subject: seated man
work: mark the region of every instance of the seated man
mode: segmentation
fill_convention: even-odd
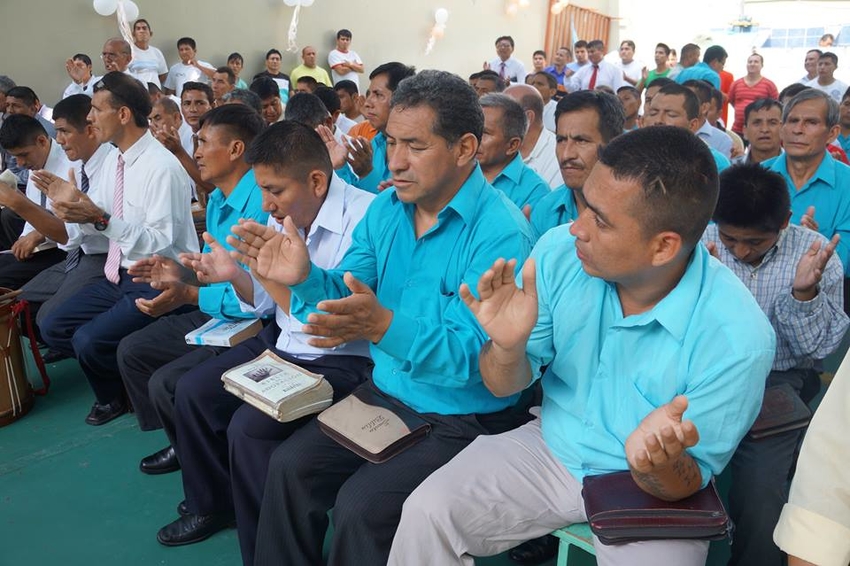
[[[486,179],[496,188],[500,190],[519,208],[528,214],[542,198],[550,194],[548,184],[533,170],[524,164],[519,150],[527,128],[527,117],[519,103],[505,94],[489,94],[480,99],[485,119],[483,136],[476,157]]]
[[[283,106],[281,101],[280,92],[277,85],[272,78],[262,77],[253,81],[250,87],[250,91],[254,92],[261,100],[262,108],[262,115],[267,124],[270,125],[275,123],[282,119],[283,111]]]
[[[416,413],[431,425],[429,435],[381,465],[374,465],[327,437],[312,419],[276,449],[270,460],[257,537],[256,564],[320,564],[329,508],[334,507],[334,531],[329,564],[385,564],[402,505],[410,492],[434,470],[444,464],[477,436],[510,429],[527,418],[514,408],[518,396],[498,399],[485,390],[478,369],[478,352],[485,338],[482,330],[455,292],[462,281],[476,281],[496,257],[523,257],[531,245],[527,221],[489,185],[474,160],[484,120],[476,95],[466,81],[443,71],[427,71],[400,82],[393,94],[386,130],[394,189],[385,190],[375,200],[354,232],[352,246],[338,267],[330,271],[311,264],[301,238],[287,237],[297,251],[275,262],[279,269],[272,279],[292,289],[292,315],[305,323],[304,332],[319,336],[310,343],[327,348],[357,339],[368,339],[375,366],[372,380],[359,388],[382,397],[396,407]]]
[[[541,95],[535,88],[529,85],[512,85],[503,92],[518,102],[525,113],[528,121],[528,126],[520,148],[520,152],[524,163],[540,175],[548,184],[551,190],[563,185],[560,169],[555,150],[556,138],[554,131],[550,131],[543,126],[542,114],[544,108]]]
[[[555,110],[558,101],[554,98],[558,91],[557,81],[553,75],[547,72],[532,73],[530,85],[534,87],[541,94],[544,103],[543,118],[543,122],[546,129],[555,133]]]
[[[713,89],[710,84],[702,80],[689,80],[682,83],[682,86],[689,88],[696,94],[700,104],[699,121],[697,126],[696,135],[727,158],[731,158],[732,144],[731,139],[722,131],[716,127],[714,122],[708,120],[707,116],[712,105],[712,93]]]
[[[728,269],[720,269],[699,241],[717,200],[717,177],[705,144],[681,128],[646,128],[618,136],[604,148],[582,191],[587,206],[574,223],[551,230],[539,240],[522,271],[522,290],[515,285],[514,261],[497,260],[478,282],[477,299],[466,284],[459,291],[490,337],[479,357],[484,384],[497,396],[512,395],[541,378],[544,401],[540,418],[506,434],[480,437],[407,498],[390,557],[390,566],[473,564],[473,556],[489,556],[568,524],[587,521],[580,491],[585,476],[628,470],[639,488],[657,498],[673,501],[691,496],[722,470],[756,417],[776,346],[772,328],[752,297]],[[703,566],[708,550],[708,540],[649,540],[612,546],[595,543],[598,564]]]
[[[848,319],[843,310],[843,266],[834,251],[840,236],[836,234],[830,241],[814,231],[789,223],[791,211],[789,194],[782,176],[752,163],[727,169],[720,177],[720,192],[713,218],[703,237],[703,242],[751,291],[773,326],[777,339],[777,351],[766,386],[788,384],[807,402],[817,393],[820,382],[815,366],[839,346],[848,326]],[[796,452],[804,430],[798,429],[755,440],[744,437],[731,460],[732,484],[729,494],[729,511],[736,528],[731,548],[730,565],[749,565],[782,566],[783,556],[771,537],[787,497],[787,485],[794,467]]]
[[[223,104],[223,97],[235,88],[236,81],[236,77],[231,68],[227,66],[221,66],[216,69],[211,79],[210,84],[214,97],[214,106],[219,106]]]

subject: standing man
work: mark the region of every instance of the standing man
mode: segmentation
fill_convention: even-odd
[[[129,65],[132,60],[132,55],[131,44],[120,38],[111,38],[106,41],[103,47],[101,58],[107,73],[115,71],[128,74],[141,81],[138,77],[129,71]],[[146,87],[147,83],[141,83]]]
[[[515,46],[514,39],[510,36],[501,36],[496,39],[495,44],[497,53],[497,57],[488,62],[485,62],[483,68],[496,72],[504,83],[525,83],[526,71],[523,63],[512,56]]]
[[[572,53],[569,47],[562,46],[557,49],[552,60],[553,64],[543,69],[543,71],[555,77],[557,84],[557,88],[560,96],[566,93],[565,81],[568,75],[572,75],[572,71],[567,67],[572,61]]]
[[[615,93],[623,84],[623,73],[621,69],[603,60],[605,53],[605,47],[603,42],[597,39],[589,42],[587,46],[589,64],[583,67],[569,78],[568,90],[572,92],[580,90],[592,90],[601,85],[609,86]]]
[[[133,36],[134,42],[131,47],[132,57],[129,67],[130,72],[145,84],[152,83],[159,87],[166,78],[169,70],[162,52],[156,47],[149,44],[153,33],[148,21],[140,18],[133,25]]]
[[[584,40],[575,41],[573,48],[573,52],[576,59],[572,62],[567,64],[567,68],[571,71],[566,78],[578,71],[580,69],[588,64],[588,43]]]
[[[307,46],[302,49],[301,55],[303,63],[291,71],[290,76],[292,82],[297,83],[298,79],[303,76],[308,76],[313,78],[319,83],[332,87],[333,84],[326,70],[318,66],[316,62],[317,58],[317,52],[315,48],[311,46]]]
[[[819,58],[824,52],[816,48],[811,50],[807,51],[804,61],[804,67],[806,74],[798,82],[802,84],[806,84],[818,78],[818,64]]]
[[[744,126],[743,135],[749,143],[745,155],[740,158],[738,162],[749,163],[760,163],[779,156],[782,151],[781,135],[782,123],[782,105],[777,100],[767,98],[757,100],[748,104],[744,111]]]
[[[279,89],[281,103],[285,106],[288,101],[293,85],[289,76],[281,72],[281,64],[282,56],[279,50],[273,48],[266,53],[265,62],[265,70],[253,76],[252,82],[260,78],[270,78],[274,80]]]
[[[358,75],[364,73],[364,65],[359,55],[354,51],[350,49],[352,38],[352,32],[347,29],[342,29],[337,32],[336,39],[336,48],[329,53],[328,58],[328,63],[332,73],[333,81],[334,85],[343,80],[349,80],[353,82],[357,85],[359,91],[359,79]]]
[[[101,78],[92,74],[92,61],[88,55],[82,53],[78,53],[66,61],[66,70],[72,81],[62,94],[63,99],[76,94],[84,94],[91,97],[93,93],[93,85]]]
[[[227,66],[222,66],[217,68],[211,79],[210,84],[213,94],[213,106],[220,106],[223,102],[223,97],[228,93],[235,89],[236,78],[232,70]]]
[[[708,48],[703,57],[703,61],[688,67],[681,71],[674,79],[677,83],[682,84],[689,80],[703,80],[708,82],[715,88],[721,90],[721,82],[719,73],[723,69],[728,55],[724,48],[717,45]],[[685,50],[683,47],[683,61],[685,56]],[[697,50],[697,58],[699,53]]]
[[[838,66],[838,58],[833,52],[826,52],[818,57],[817,72],[817,77],[805,84],[810,87],[826,93],[832,97],[837,102],[841,102],[843,95],[849,86],[835,78],[834,74]]]
[[[636,86],[640,80],[643,67],[642,63],[634,59],[636,46],[632,40],[625,40],[621,42],[619,50],[619,61],[616,65],[622,70],[623,76],[623,81],[629,85]]]
[[[646,68],[642,69],[642,77],[636,86],[639,93],[642,91],[657,78],[666,77],[670,74],[671,69],[668,65],[668,61],[670,53],[670,47],[663,43],[658,43],[655,49],[654,56],[654,61],[656,65],[655,69],[647,70]]]
[[[178,54],[181,60],[171,67],[163,84],[163,91],[167,94],[181,97],[184,85],[188,82],[200,82],[206,84],[215,72],[215,68],[209,63],[197,59],[197,46],[195,40],[190,37],[181,37],[177,43]]]

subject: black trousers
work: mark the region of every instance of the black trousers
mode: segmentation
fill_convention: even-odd
[[[25,223],[24,219],[21,217],[10,208],[7,207],[0,209],[0,250],[6,250],[10,249],[12,245],[20,236],[23,230]]]
[[[328,524],[327,512],[333,507],[334,531],[328,564],[333,566],[386,564],[404,501],[427,476],[450,460],[480,434],[493,434],[512,429],[529,420],[528,413],[515,407],[497,413],[480,415],[453,415],[421,414],[433,427],[426,438],[383,464],[370,463],[340,445],[321,432],[315,420],[308,423],[277,448],[271,457],[257,536],[256,566],[322,564],[322,547]],[[361,387],[375,387],[371,381]]]
[[[232,367],[250,361],[268,348],[285,359],[324,376],[334,388],[334,401],[341,399],[371,375],[372,360],[358,356],[326,356],[310,361],[299,360],[274,348],[279,332],[277,324],[269,324],[257,337],[247,340],[186,373],[177,383],[175,400],[176,450],[182,467],[184,492],[189,511],[196,514],[235,513],[243,561],[247,565],[252,565],[257,524],[270,456],[277,446],[299,428],[314,419],[311,415],[289,423],[279,423],[223,389],[220,376]]]
[[[12,289],[19,289],[43,271],[64,260],[67,253],[59,248],[54,248],[35,253],[27,259],[22,261],[17,260],[13,254],[9,253],[0,254],[0,287]]]

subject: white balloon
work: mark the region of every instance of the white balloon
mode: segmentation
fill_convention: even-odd
[[[297,5],[299,2],[299,0],[284,0],[284,3],[288,6],[292,7]]]
[[[104,16],[108,16],[112,14],[116,11],[117,7],[117,0],[94,0],[93,3],[94,10],[100,15]]]
[[[447,21],[449,16],[449,11],[444,8],[438,8],[435,12],[435,19],[436,23],[444,25]]]
[[[123,0],[125,14],[129,23],[131,23],[138,18],[139,14],[139,8],[137,4],[131,0]]]
[[[307,7],[311,6],[314,2],[314,0],[300,0],[300,2],[303,7]]]

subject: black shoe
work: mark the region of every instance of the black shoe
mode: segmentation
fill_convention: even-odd
[[[177,511],[180,516],[183,517],[190,515],[187,504],[186,500],[185,499],[179,503],[177,507]]]
[[[516,547],[509,552],[509,557],[515,562],[526,565],[535,565],[540,564],[554,558],[557,554],[559,543],[557,538],[551,535],[546,536],[526,542]]]
[[[226,514],[200,515],[190,514],[178,519],[160,529],[157,535],[157,541],[166,546],[177,546],[191,544],[205,540],[214,534],[232,525],[234,520],[232,515]]]
[[[44,363],[50,364],[58,362],[65,359],[70,358],[63,353],[53,349],[49,349],[42,357]]]
[[[97,426],[104,424],[118,417],[127,412],[127,407],[123,400],[119,398],[107,404],[94,403],[89,414],[85,419],[85,422],[90,425]]]
[[[176,453],[172,445],[157,452],[142,459],[139,466],[141,471],[146,474],[155,475],[170,473],[180,469],[180,465]]]

